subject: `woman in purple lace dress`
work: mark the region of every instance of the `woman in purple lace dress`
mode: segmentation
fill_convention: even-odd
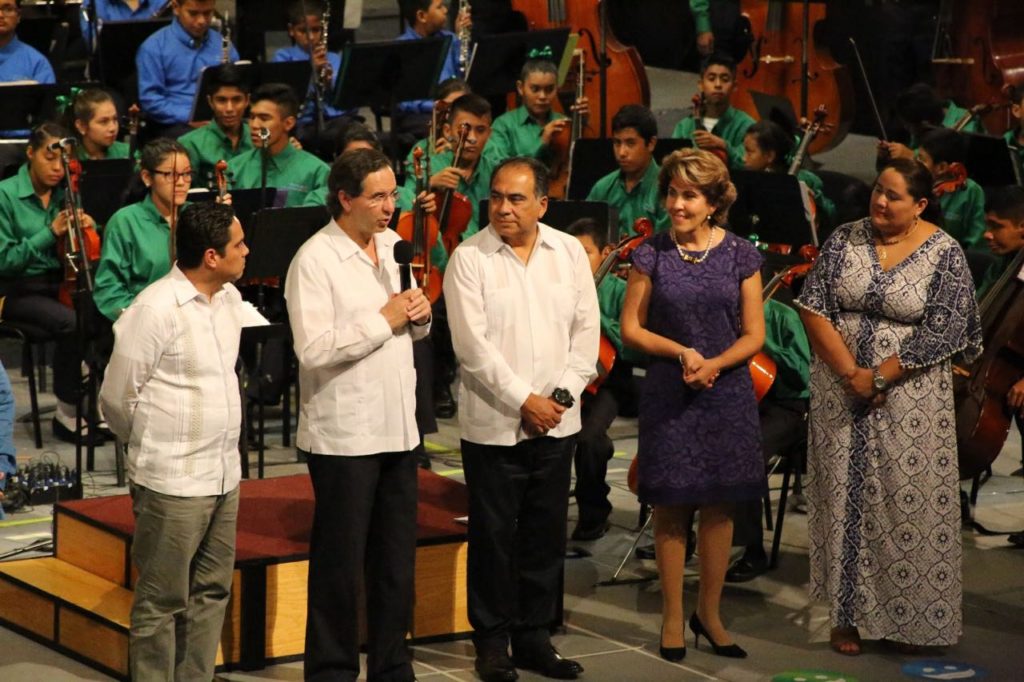
[[[678,661],[685,655],[683,619],[683,577],[686,537],[693,511],[699,509],[700,586],[697,606],[689,624],[696,637],[706,636],[717,654],[736,657],[747,655],[731,639],[720,618],[719,606],[732,536],[731,510],[735,502],[760,498],[766,485],[757,409],[747,360],[762,347],[764,333],[759,252],[748,242],[722,228],[736,193],[724,164],[710,152],[687,149],[667,156],[659,176],[659,191],[672,222],[672,228],[649,239],[635,251],[621,321],[623,342],[652,356],[640,400],[638,474],[640,500],[654,507],[655,545],[663,595],[662,657]]]

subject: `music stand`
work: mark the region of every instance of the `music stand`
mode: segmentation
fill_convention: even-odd
[[[251,92],[261,85],[267,83],[282,83],[290,86],[301,101],[304,97],[310,83],[310,68],[307,60],[297,62],[251,63],[234,63],[235,67]],[[213,113],[207,98],[211,87],[210,83],[219,65],[206,67],[202,70],[193,101],[189,120],[193,122],[212,121]]]
[[[559,65],[569,39],[570,28],[560,28],[523,32],[482,35],[477,40],[472,60],[468,70],[467,80],[473,92],[486,97],[504,95],[514,90],[523,66],[532,50],[550,48],[552,53],[552,62]]]
[[[618,210],[605,202],[549,200],[547,211],[539,221],[561,231],[566,231],[571,224],[579,219],[586,218],[593,219],[608,237],[609,243],[617,243],[619,236],[618,225],[619,221]],[[485,199],[480,202],[479,216],[489,216],[489,200]],[[481,229],[489,223],[489,218],[485,221],[481,219]]]
[[[796,248],[805,244],[816,244],[817,240],[805,212],[802,189],[796,177],[785,174],[738,170],[732,170],[731,178],[737,189],[737,200],[730,209],[728,222],[730,230],[740,236],[746,237],[755,233],[761,242],[789,244]]]
[[[0,131],[17,131],[30,129],[39,124],[57,117],[56,96],[70,94],[70,86],[66,84],[34,84],[30,85],[16,85],[0,86],[0,94],[4,99],[4,106],[0,107]]]
[[[606,175],[618,169],[618,164],[615,159],[612,140],[608,138],[598,139],[582,138],[573,143],[570,164],[571,168],[570,172],[567,196],[569,200],[584,200],[597,182]],[[652,158],[659,164],[664,157],[676,150],[692,146],[691,140],[680,138],[657,138]]]
[[[96,72],[101,82],[124,94],[128,101],[134,101],[137,97],[137,82],[136,63],[134,57],[140,47],[150,35],[171,23],[171,19],[150,19],[139,21],[116,21],[104,22],[98,36],[96,59],[98,67]]]
[[[19,40],[32,47],[45,56],[49,58],[55,30],[61,22],[61,18],[50,16],[38,16],[36,17],[22,17],[18,23],[17,30],[17,36]]]
[[[317,206],[269,209],[261,210],[254,214],[247,229],[246,240],[250,249],[242,279],[259,278],[278,278],[283,291],[285,277],[294,255],[307,239],[329,222],[326,208]],[[287,324],[278,323],[262,327],[255,327],[243,330],[243,341],[256,344],[255,367],[261,367],[263,348],[268,341],[277,338],[287,338],[289,329]],[[258,427],[257,439],[258,459],[257,465],[259,478],[263,478],[265,446],[264,439],[264,409],[262,397],[262,382],[258,382]],[[284,397],[283,429],[290,429],[289,398]],[[248,468],[248,455],[247,438],[243,438],[242,454],[246,473]],[[283,344],[283,352],[288,353],[288,344]],[[285,368],[291,363],[284,362]]]
[[[1004,138],[972,133],[962,133],[967,141],[967,156],[965,161],[968,177],[980,185],[986,187],[1013,185],[1020,181],[1015,170],[1013,153]]]
[[[791,133],[799,130],[798,117],[791,103],[787,98],[757,91],[749,90],[752,99],[760,120],[769,120],[778,124],[785,130]]]
[[[266,206],[261,205],[261,196],[262,192],[260,188],[246,189],[234,189],[230,190],[233,210],[240,223],[247,231],[250,227],[254,216],[259,210],[272,208],[277,200],[278,193],[276,189],[268,187],[267,192],[268,201]],[[217,197],[217,192],[213,190],[190,190],[188,196],[189,203],[213,202]]]
[[[80,191],[84,211],[100,225],[106,225],[114,213],[124,205],[124,200],[135,172],[133,159],[105,159],[103,160],[86,160],[81,162],[82,170],[80,181],[81,186]]]

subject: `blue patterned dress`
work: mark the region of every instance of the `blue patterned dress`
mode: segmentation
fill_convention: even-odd
[[[811,371],[810,444],[807,487],[812,598],[829,602],[833,627],[857,626],[866,638],[884,638],[916,645],[951,645],[962,634],[962,600],[959,486],[951,360],[958,353],[971,360],[981,352],[981,330],[972,282],[961,247],[949,236],[939,230],[904,260],[885,272],[878,261],[869,219],[841,226],[826,242],[798,300],[798,306],[829,319],[862,367],[874,367],[896,353],[903,368],[918,370],[892,388],[883,406],[874,409],[844,393],[839,378],[816,356]]]
[[[746,364],[723,371],[710,390],[693,390],[685,385],[677,358],[656,357],[650,360],[639,403],[638,481],[640,501],[655,505],[701,505],[756,499],[764,494],[765,476],[757,408],[750,373]],[[693,348],[708,358],[722,353],[736,341],[740,332],[740,283],[759,270],[763,257],[750,243],[728,232],[701,264],[683,262],[668,231],[650,238],[633,253],[632,266],[650,277],[653,285],[648,308],[646,329]]]

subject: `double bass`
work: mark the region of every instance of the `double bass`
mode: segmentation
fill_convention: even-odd
[[[783,97],[789,100],[798,116],[809,119],[810,106],[824,104],[837,124],[816,137],[809,149],[812,154],[834,148],[844,139],[850,128],[854,117],[854,93],[847,69],[833,58],[829,49],[815,40],[816,27],[825,20],[826,2],[792,2],[785,0],[741,0],[741,12],[750,25],[754,39],[747,55],[737,68],[737,80],[732,104],[757,120],[759,116],[749,91],[755,91]]]
[[[965,481],[986,470],[996,458],[1004,446],[1013,418],[1012,409],[1005,401],[1010,388],[1024,376],[1024,282],[1020,278],[1024,263],[1023,248],[980,302],[980,315],[983,334],[983,354],[969,367],[953,366],[957,442],[960,478]]]
[[[638,51],[633,47],[622,45],[608,27],[605,4],[597,0],[512,0],[512,8],[523,15],[530,30],[566,27],[579,34],[584,46],[584,70],[586,77],[584,93],[593,107],[596,102],[599,124],[596,128],[600,137],[610,137],[611,117],[625,104],[640,104],[650,107],[650,86]]]

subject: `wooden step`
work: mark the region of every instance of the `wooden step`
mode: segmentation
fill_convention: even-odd
[[[130,587],[135,583],[130,556],[130,538],[114,529],[80,518],[58,505],[55,509],[55,527],[54,540],[56,557],[72,565],[124,587]]]

